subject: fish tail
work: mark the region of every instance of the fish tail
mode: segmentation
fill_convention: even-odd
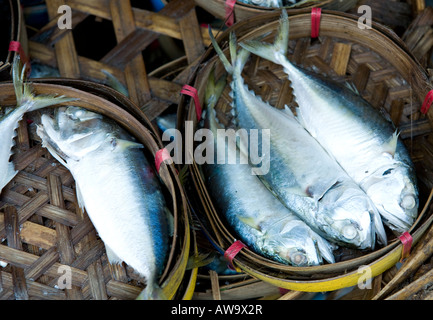
[[[229,47],[232,63],[230,63],[228,59],[219,46],[211,31],[209,27],[209,33],[213,46],[219,57],[227,72],[232,75],[241,73],[250,54],[249,51],[242,48],[237,52],[237,40],[235,35],[232,31],[229,36]]]
[[[319,236],[315,239],[317,247],[318,250],[322,258],[323,257],[327,262],[331,263],[335,263],[335,259],[333,254],[334,246]]]
[[[17,55],[14,60],[12,74],[14,87],[18,106],[26,105],[28,111],[34,111],[42,108],[61,103],[73,101],[78,99],[63,97],[65,96],[56,96],[50,95],[44,96],[42,95],[36,96],[33,94],[31,84],[25,81],[25,64],[21,69],[21,64],[19,55]]]
[[[107,77],[108,85],[112,88],[121,93],[127,97],[129,97],[129,92],[127,88],[122,84],[118,78],[117,78],[107,70],[104,69],[100,71],[105,74]]]
[[[215,68],[212,68],[208,79],[205,96],[206,106],[207,104],[208,111],[213,110],[226,85],[227,74],[223,74],[216,82],[215,75]]]
[[[373,235],[375,235],[377,239],[379,244],[386,246],[387,244],[387,237],[386,233],[380,213],[377,209],[372,201],[370,199],[372,209],[373,212],[371,213],[374,230]]]
[[[282,14],[280,19],[280,23],[277,35],[275,39],[274,44],[265,43],[257,40],[246,40],[240,43],[240,46],[252,53],[257,55],[263,58],[271,61],[277,64],[281,64],[281,58],[286,56],[288,47],[289,37],[289,23],[288,16],[286,10],[282,10]]]
[[[166,296],[161,287],[156,284],[147,284],[145,288],[139,295],[136,299],[137,300],[168,300],[167,296]]]
[[[226,85],[227,74],[223,74],[216,82],[215,75],[215,68],[213,68],[210,73],[207,83],[205,95],[205,101],[207,109],[207,115],[206,117],[210,128],[213,133],[216,134],[216,130],[220,128],[221,126],[216,116],[216,112],[214,109],[220,97],[221,96]]]

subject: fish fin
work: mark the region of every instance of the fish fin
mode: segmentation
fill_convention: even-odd
[[[81,191],[79,187],[78,182],[76,182],[76,191],[77,203],[79,207],[82,211],[83,213],[85,210],[85,206],[84,199],[82,195]]]
[[[323,259],[330,263],[335,263],[335,256],[334,258],[333,252],[336,248],[336,246],[330,243],[318,235],[318,236],[313,238],[316,244],[317,248],[317,250],[320,254]]]
[[[55,159],[64,166],[68,168],[69,157],[61,151],[61,150],[50,136],[54,136],[58,134],[54,129],[52,119],[48,115],[44,114],[41,117],[41,125],[37,125],[37,129],[36,131],[38,135],[42,140],[42,146],[46,148]]]
[[[143,148],[145,147],[141,144],[133,141],[120,139],[115,139],[114,141],[113,139],[114,150],[119,151],[124,151],[128,149],[139,148]]]
[[[274,44],[265,43],[255,40],[246,40],[240,43],[240,46],[250,52],[263,58],[271,61],[277,64],[281,64],[281,57],[286,55],[287,53],[289,38],[289,22],[287,12],[284,8],[281,15],[280,22],[278,32],[275,39]]]
[[[238,220],[239,220],[243,223],[252,228],[260,232],[262,232],[260,225],[254,218],[246,217],[237,216]]]
[[[286,105],[285,104],[283,111],[285,114],[291,117],[295,118],[295,116],[291,109]]]
[[[108,80],[107,81],[109,86],[117,91],[121,93],[127,97],[129,97],[129,93],[127,88],[121,83],[119,79],[118,79],[108,71],[103,69],[100,71],[106,75]]]
[[[229,74],[233,74],[233,67],[231,63],[229,61],[216,41],[215,37],[213,35],[211,27],[209,25],[208,31],[209,29],[209,35],[213,46],[218,55],[226,70]]]
[[[18,172],[15,168],[13,162],[8,162],[7,170],[6,175],[8,181],[12,180]]]
[[[18,54],[14,60],[12,71],[13,82],[18,106],[21,106],[27,103],[28,107],[28,111],[34,111],[46,107],[62,103],[74,101],[79,100],[74,98],[68,98],[63,96],[59,96],[49,95],[45,96],[43,95],[35,96],[32,91],[31,84],[25,82],[25,65],[20,71],[20,58]]]
[[[206,253],[196,254],[194,256],[190,256],[188,260],[186,270],[190,270],[196,268],[203,267],[208,265],[214,261],[216,257],[216,253],[214,252],[210,252]]]
[[[216,135],[216,130],[222,128],[216,116],[216,112],[214,108],[218,101],[225,87],[227,78],[227,74],[222,75],[216,83],[215,74],[215,68],[212,68],[208,80],[206,88],[205,98],[207,109],[207,113],[206,119],[212,132]]]
[[[174,218],[170,210],[166,207],[164,207],[164,209],[167,219],[168,227],[170,236],[173,236],[174,234],[174,224],[175,226]]]
[[[114,253],[114,252],[108,245],[104,243],[107,255],[108,261],[109,259],[110,264],[114,265],[119,264],[120,264],[124,261],[122,259],[118,257],[118,255]]]
[[[231,56],[232,61],[234,69],[234,74],[238,75],[240,76],[245,65],[250,55],[249,51],[243,48],[240,48],[238,52],[237,50],[237,40],[236,36],[234,32],[231,32],[229,36],[230,40],[229,39],[229,44]]]
[[[383,154],[384,153],[390,154],[393,158],[395,155],[396,151],[398,142],[399,134],[396,129],[393,135],[389,138],[389,140],[382,145],[383,150]]]
[[[322,181],[318,182],[315,184],[307,187],[307,189],[305,192],[309,197],[313,198],[317,202],[321,199],[322,199],[325,194],[331,189],[339,183],[339,181],[337,180],[331,180],[329,181]]]
[[[0,184],[0,191],[15,177],[18,172],[15,168],[14,164],[12,162],[8,162],[6,173],[2,179],[1,177]]]
[[[376,208],[373,202],[371,202],[371,205],[374,211],[371,213],[372,217],[371,216],[375,230],[375,234],[379,244],[386,246],[387,244],[387,238],[386,231],[385,231],[383,223],[382,218],[379,212]]]
[[[185,165],[179,172],[178,176],[180,181],[180,183],[183,187],[184,186],[186,181],[189,174],[188,168],[189,170],[189,165]]]
[[[344,84],[346,88],[347,88],[351,91],[356,95],[361,96],[361,95],[359,91],[355,85],[354,83],[346,81]]]
[[[233,31],[229,35],[229,49],[232,62],[231,64],[228,59],[219,46],[211,31],[209,26],[209,33],[211,40],[213,46],[219,57],[227,72],[232,75],[236,72],[240,74],[244,66],[250,55],[249,51],[241,48],[238,52],[237,50],[237,40]]]

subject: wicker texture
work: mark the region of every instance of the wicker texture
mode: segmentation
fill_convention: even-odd
[[[162,35],[173,39],[182,41],[188,63],[192,63],[200,57],[209,41],[206,29],[200,28],[195,10],[194,0],[179,0],[171,1],[158,13],[132,7],[130,1],[114,0],[99,0],[90,2],[79,0],[60,1],[56,0],[47,0],[48,11],[51,21],[36,34],[29,39],[29,47],[31,59],[50,66],[59,68],[61,77],[89,80],[103,82],[107,79],[102,70],[108,71],[127,87],[131,100],[139,106],[152,120],[161,113],[172,103],[178,103],[179,84],[169,81],[161,81],[148,76],[142,52]],[[111,21],[115,32],[116,46],[99,60],[94,60],[78,55],[74,40],[73,32],[79,24],[90,16]],[[72,29],[59,29],[57,23],[60,16],[57,12],[59,6],[65,4],[72,8]]]

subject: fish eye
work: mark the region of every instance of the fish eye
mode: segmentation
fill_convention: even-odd
[[[406,195],[402,200],[400,204],[400,205],[403,209],[410,210],[416,207],[416,201],[415,196],[411,195]]]
[[[357,230],[355,226],[351,225],[347,225],[345,226],[344,226],[342,231],[343,235],[346,239],[351,240],[355,239],[357,235]]]
[[[290,256],[290,260],[294,265],[299,266],[305,265],[307,262],[308,261],[305,253],[301,250],[297,250],[297,251],[291,253]]]
[[[382,176],[386,176],[391,174],[394,169],[391,168],[391,169],[386,170],[382,175]]]

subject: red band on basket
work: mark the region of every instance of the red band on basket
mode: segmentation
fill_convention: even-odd
[[[225,5],[225,11],[226,15],[225,20],[226,26],[230,27],[231,26],[234,24],[234,7],[236,3],[236,0],[226,0]]]
[[[411,235],[407,232],[404,232],[399,238],[401,241],[403,245],[403,247],[401,259],[400,261],[402,261],[407,258],[410,254],[411,249],[412,247],[413,239]]]
[[[190,96],[194,98],[195,105],[197,117],[198,122],[199,121],[201,120],[202,110],[198,96],[198,92],[195,88],[185,84],[181,91],[182,94],[185,94]]]
[[[22,47],[20,42],[16,41],[11,41],[9,45],[9,51],[18,53],[21,59],[28,69],[27,73],[28,72],[30,72],[30,68],[31,68],[29,61],[29,60]]]
[[[224,256],[229,262],[229,268],[233,270],[235,270],[235,268],[233,264],[233,260],[236,256],[241,250],[241,249],[246,247],[246,245],[241,242],[242,241],[237,240],[228,248],[224,254]]]
[[[159,173],[161,165],[165,160],[167,160],[171,159],[170,153],[169,153],[167,149],[164,148],[156,152],[155,157],[155,165],[158,173]]]
[[[321,12],[322,14],[321,8],[312,8],[311,15],[311,38],[317,38],[319,35],[320,28]]]
[[[421,112],[426,115],[430,108],[433,103],[433,90],[431,90],[427,95],[423,104],[422,107]]]

